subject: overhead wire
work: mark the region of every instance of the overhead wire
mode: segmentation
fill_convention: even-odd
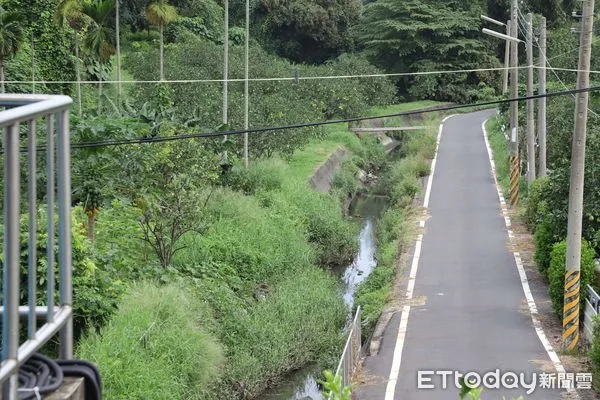
[[[567,86],[557,73],[555,68],[553,68],[548,59],[544,53],[545,64],[550,70],[563,87],[564,89],[568,90]],[[524,16],[520,9],[521,8],[517,8],[519,15],[519,25],[527,23]],[[600,118],[599,114],[595,112],[588,106],[588,110],[595,118]],[[539,42],[537,38],[533,34],[533,38],[537,44],[535,47],[539,48]],[[576,97],[574,93],[572,96],[576,102]],[[540,68],[539,66],[537,67],[534,66],[534,68]],[[559,69],[562,70],[564,69]]]
[[[436,75],[455,74],[462,73],[489,72],[502,71],[510,68],[502,67],[496,67],[492,68],[485,68],[454,70],[423,71],[411,72],[372,74],[340,75],[305,76],[293,77],[250,78],[247,80],[251,82],[278,82],[276,81],[289,82],[315,80],[342,79],[367,78],[392,77]],[[223,83],[225,79],[176,79],[174,80],[132,80],[110,81],[95,81],[91,80],[83,81],[72,81],[68,80],[60,81],[43,81],[19,80],[5,81],[4,84],[80,84],[115,84],[119,83],[124,84],[145,84],[168,83]],[[245,82],[244,78],[234,78],[232,79],[227,79],[227,82]]]
[[[459,105],[450,105],[428,110],[418,110],[387,114],[385,115],[357,117],[333,120],[314,122],[309,122],[277,126],[263,127],[237,130],[219,131],[215,131],[203,133],[184,134],[162,137],[146,137],[131,139],[123,139],[89,142],[71,143],[71,149],[78,149],[119,146],[127,145],[157,143],[181,140],[240,135],[246,133],[253,134],[329,125],[343,123],[355,122],[383,118],[388,118],[406,116],[436,112],[440,112],[471,108],[478,108],[534,99],[556,97],[585,92],[600,91],[600,86],[595,86],[586,88],[554,92],[549,92],[545,94],[506,99]],[[22,148],[21,151],[26,152],[28,148]],[[45,149],[45,146],[39,146],[38,149]]]

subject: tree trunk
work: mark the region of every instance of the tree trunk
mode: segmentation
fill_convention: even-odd
[[[90,240],[93,241],[95,240],[95,216],[93,211],[88,211],[87,216],[88,214],[88,230],[87,235]]]
[[[76,84],[77,89],[78,107],[78,116],[82,116],[82,101],[81,78],[80,65],[79,48],[77,35],[77,31],[74,35],[75,50],[75,54],[76,58],[75,62],[76,78],[77,83]]]
[[[164,82],[164,52],[163,31],[163,24],[160,24],[159,28],[160,34],[160,80]]]
[[[1,82],[0,86],[1,93],[5,93],[5,84],[4,69],[4,65],[3,60],[0,59],[0,82]]]

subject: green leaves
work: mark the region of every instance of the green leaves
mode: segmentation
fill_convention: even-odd
[[[362,23],[359,29],[359,37],[373,61],[390,72],[407,72],[430,71],[450,69],[454,70],[482,68],[498,64],[491,48],[487,48],[479,30],[479,14],[481,7],[475,3],[464,7],[455,4],[430,0],[408,0],[404,1],[380,0],[366,6]],[[474,73],[469,74],[446,76],[407,77],[399,80],[399,87],[413,97],[466,102],[473,100],[469,96],[477,96],[477,90],[468,95],[467,87],[476,86],[481,80],[491,82],[491,80]]]
[[[319,381],[320,384],[323,385],[324,391],[324,395],[326,399],[335,400],[351,400],[351,387],[347,386],[343,388],[342,382],[341,375],[335,375],[329,370],[323,371],[324,381]]]

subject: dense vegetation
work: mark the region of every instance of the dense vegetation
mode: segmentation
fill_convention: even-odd
[[[109,398],[191,398],[214,399],[257,398],[286,374],[315,362],[331,366],[339,354],[346,312],[332,268],[350,262],[356,251],[357,225],[344,217],[347,195],[359,190],[358,171],[381,175],[378,193],[389,197],[392,205],[382,216],[376,232],[379,266],[357,293],[357,303],[363,307],[365,334],[372,329],[388,298],[400,251],[409,231],[411,202],[420,189],[419,179],[427,174],[435,143],[429,132],[418,133],[403,143],[399,159],[387,160],[382,146],[373,138],[358,139],[343,126],[297,128],[249,135],[250,168],[242,166],[242,140],[237,136],[183,140],[182,135],[242,128],[244,119],[243,76],[245,1],[229,1],[229,89],[227,121],[223,122],[223,4],[209,0],[0,0],[0,78],[3,92],[58,92],[74,97],[71,125],[73,143],[141,139],[141,143],[118,146],[103,146],[73,149],[73,246],[77,355],[99,363]],[[388,78],[380,74],[498,67],[501,47],[480,35],[482,11],[503,20],[505,6],[493,1],[387,0],[287,1],[250,1],[251,24],[249,118],[251,127],[266,127],[364,115],[398,100],[424,99],[469,102],[497,95],[499,73],[479,72]],[[566,223],[565,187],[569,160],[561,143],[573,118],[564,115],[565,103],[551,103],[550,163],[553,171],[547,182],[540,182],[535,207],[527,211],[541,238],[540,265],[547,270],[557,264]],[[524,6],[547,14],[553,29],[550,49],[560,67],[573,68],[572,60],[562,54],[575,45],[566,25],[572,2],[530,0]],[[330,193],[316,193],[306,183],[316,167],[341,146],[350,153]],[[600,229],[596,193],[586,193],[585,237],[595,251],[600,250]],[[39,191],[39,254],[46,254],[45,195]],[[597,151],[590,151],[586,178],[593,182]],[[44,277],[49,264],[40,258],[38,276]],[[22,261],[27,264],[27,238],[22,236]],[[174,139],[154,144],[144,143],[145,139]],[[46,177],[40,172],[37,187],[44,188]],[[40,279],[39,298],[43,302],[44,278]],[[600,143],[593,130],[589,146]],[[43,124],[38,124],[39,138],[44,136]],[[349,75],[369,77],[334,78]]]

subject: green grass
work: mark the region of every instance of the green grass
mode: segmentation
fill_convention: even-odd
[[[486,122],[486,128],[488,135],[488,139],[491,147],[496,169],[496,174],[500,185],[504,192],[508,194],[510,179],[510,153],[509,144],[501,130],[501,121],[497,118],[492,118]]]
[[[144,283],[134,286],[124,299],[119,310],[108,325],[103,328],[100,334],[92,333],[80,341],[76,357],[94,362],[99,366],[106,398],[115,399],[205,399],[213,380],[220,373],[224,359],[221,346],[209,330],[213,322],[211,314],[205,304],[193,297],[187,289],[178,285],[158,287]]]

